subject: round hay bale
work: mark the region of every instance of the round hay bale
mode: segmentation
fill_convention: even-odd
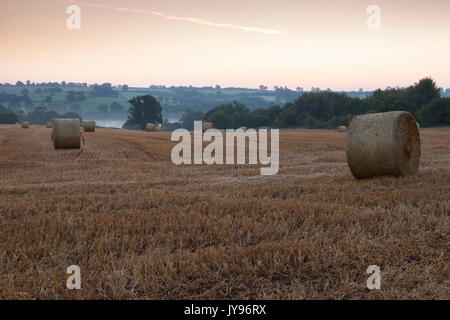
[[[151,131],[156,131],[156,125],[151,123],[147,123],[146,128],[145,130],[150,132]]]
[[[355,117],[351,122],[348,129],[346,150],[347,162],[352,174],[357,178],[363,178],[386,175],[403,176],[414,174],[418,170],[420,158],[420,138],[415,119],[410,113],[401,111],[396,111],[392,112],[380,113],[363,115]]]
[[[347,132],[347,127],[345,126],[339,126],[338,128],[338,132]]]
[[[417,128],[420,129],[420,124],[417,122],[416,121]]]
[[[75,118],[71,119],[53,119],[52,139],[54,144],[54,149],[73,149],[71,148],[80,149],[80,139],[81,135],[80,130],[80,124],[79,119]]]
[[[46,125],[47,128],[52,128],[52,123],[50,122],[49,121]]]
[[[202,130],[205,131],[209,129],[212,129],[213,127],[213,123],[211,122],[203,122],[202,125]]]
[[[162,130],[163,129],[159,126],[156,126],[154,131],[161,132]]]
[[[23,127],[21,128],[29,128],[29,122],[22,122],[21,126]]]
[[[83,121],[83,128],[84,132],[95,132],[95,129],[96,125],[95,121]]]

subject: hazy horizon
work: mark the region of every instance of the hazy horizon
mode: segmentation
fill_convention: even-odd
[[[101,0],[83,1],[67,1],[45,0],[30,2],[23,0],[5,0],[0,6],[0,26],[5,49],[0,52],[1,83],[18,81],[45,82],[54,81],[125,84],[131,87],[147,87],[152,84],[171,86],[211,86],[255,88],[262,84],[270,89],[275,85],[294,89],[299,86],[306,90],[316,87],[338,91],[383,89],[387,87],[407,87],[425,77],[432,77],[439,87],[450,88],[450,2],[446,0],[416,1],[358,1],[354,0],[330,1],[319,0],[314,2],[281,0],[277,2],[249,0],[245,1],[232,0],[225,2],[200,0],[186,1]],[[66,27],[67,7],[73,3],[81,7],[81,30],[70,30]],[[381,8],[381,30],[369,30],[366,24],[368,18],[367,7],[374,4]]]

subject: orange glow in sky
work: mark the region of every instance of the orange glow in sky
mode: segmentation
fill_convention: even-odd
[[[147,87],[151,84],[204,86],[209,85],[257,87],[261,84],[271,87],[275,85],[309,89],[313,86],[340,90],[384,88],[388,86],[408,86],[429,75],[442,87],[450,88],[450,0],[418,0],[336,0],[332,1],[268,0],[149,0],[84,0],[76,1],[54,0],[2,0],[0,4],[0,82],[32,81],[37,82],[57,81],[124,84]],[[65,11],[70,4],[77,4],[81,10],[81,29],[69,30],[65,24],[69,16]],[[369,14],[365,11],[369,5],[378,5],[381,11],[381,30],[370,30],[366,24]]]

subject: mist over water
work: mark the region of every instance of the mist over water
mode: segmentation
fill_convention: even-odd
[[[100,127],[112,128],[116,128],[121,129],[124,124],[126,121],[126,119],[121,120],[113,119],[105,119],[103,120],[94,120],[96,121],[96,125]],[[168,118],[168,121],[172,123],[173,122],[177,122],[181,119],[177,118]]]
[[[96,120],[96,125],[100,127],[104,127],[119,128],[121,129],[126,120]]]

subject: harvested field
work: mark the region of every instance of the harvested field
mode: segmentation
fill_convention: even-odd
[[[16,125],[0,125],[0,299],[210,299],[265,298],[284,299],[448,299],[450,295],[449,245],[450,215],[450,128],[420,129],[422,149],[421,164],[417,175],[402,178],[382,177],[357,181],[348,170],[345,153],[346,134],[321,130],[280,130],[280,170],[276,176],[261,176],[258,165],[172,165],[170,155],[174,143],[167,132],[148,133],[97,128],[95,134],[85,135],[81,150],[54,150],[48,128],[32,125],[27,131]],[[68,290],[66,268],[75,264],[81,267],[82,290]],[[367,290],[368,265],[379,265],[382,273],[381,290]]]

